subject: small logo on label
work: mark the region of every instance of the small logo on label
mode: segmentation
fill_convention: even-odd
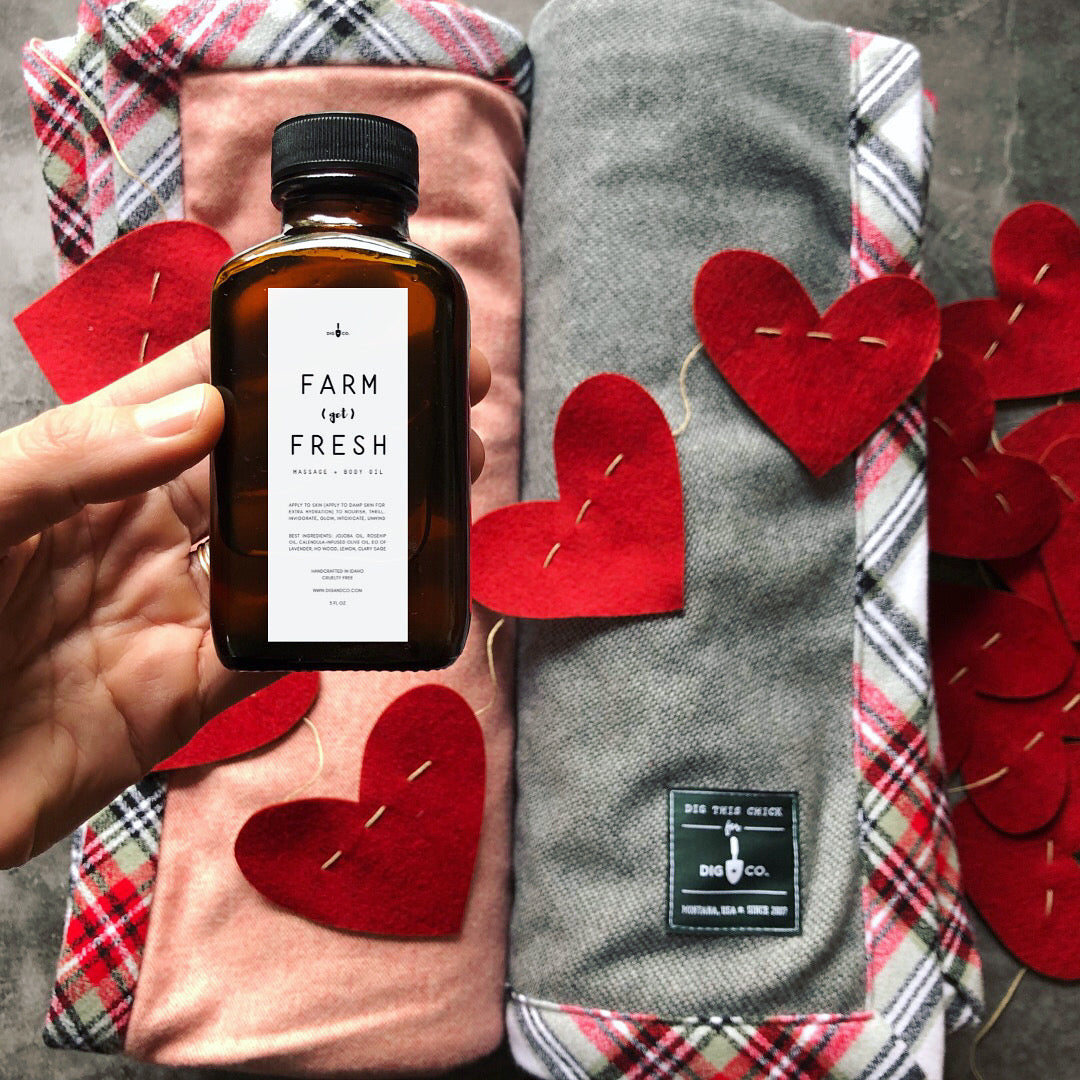
[[[339,338],[345,336],[349,336],[349,331],[342,329],[339,321],[336,325],[335,329],[326,331],[326,336],[333,336]]]
[[[736,884],[743,877],[744,863],[739,857],[739,842],[737,836],[732,835],[730,838],[730,856],[725,863],[725,869],[727,880],[732,884]]]
[[[668,928],[677,932],[699,932],[799,934],[801,930],[798,853],[798,800],[795,792],[688,789],[669,789]]]

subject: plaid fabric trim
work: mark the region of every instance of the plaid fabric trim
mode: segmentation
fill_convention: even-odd
[[[28,45],[23,48],[23,78],[29,98],[48,196],[59,274],[62,278],[116,237],[111,147],[98,118],[106,112],[103,91],[104,55],[102,48],[102,5],[99,0],[83,0],[78,10],[76,35],[39,46],[52,65],[64,70],[86,95],[86,102]]]
[[[573,1080],[679,1076],[703,1080],[805,1080],[828,1077],[832,1080],[915,1080],[940,1074],[940,1044],[934,1036],[974,1018],[981,1005],[980,970],[960,896],[956,855],[943,787],[928,665],[926,595],[927,560],[924,419],[916,401],[899,409],[859,453],[856,472],[857,554],[853,685],[855,763],[860,779],[859,825],[864,875],[863,900],[867,958],[867,1011],[860,1015],[780,1017],[748,1022],[735,1018],[689,1018],[680,1022],[539,1001],[512,993],[506,1014],[514,1058],[537,1076]],[[850,158],[852,201],[851,284],[888,272],[917,273],[931,148],[917,51],[908,44],[875,35],[851,32],[851,91]]]
[[[673,1025],[655,1017],[549,1003],[512,993],[508,1011],[508,1036],[516,1062],[537,1076],[581,1080],[602,1080],[678,1077],[693,1080],[841,1080],[922,1080],[924,1075],[909,1059],[907,1048],[879,1015],[869,1012],[844,1016],[830,1014],[777,1017],[750,1023],[736,1017],[689,1018]]]
[[[82,106],[76,93],[27,45],[22,54],[24,83],[30,102],[33,128],[36,138],[47,195],[52,232],[60,276],[66,276],[94,253],[87,184],[87,168]],[[82,45],[78,35],[39,45],[39,49],[53,64],[73,73],[79,70]]]
[[[926,445],[923,413],[914,399],[894,414],[858,456],[856,485],[857,531],[855,674],[854,683],[856,762],[864,783],[860,820],[865,879],[864,904],[868,966],[868,1005],[880,1012],[915,1054],[941,1012],[950,1030],[971,1021],[981,1010],[981,974],[969,920],[961,900],[958,862],[943,781],[927,641]],[[851,94],[852,284],[890,272],[917,273],[929,171],[932,111],[923,93],[918,51],[908,44],[872,34],[851,32]]]
[[[70,876],[71,889],[56,981],[42,1035],[49,1047],[108,1052],[121,1051],[134,999],[134,993],[147,931],[165,802],[165,784],[153,775],[123,793],[74,835]]]
[[[112,151],[105,131],[96,117],[89,110],[83,109],[86,141],[88,208],[92,224],[94,251],[101,250],[117,237]],[[104,83],[105,59],[103,43],[103,21],[106,0],[82,0],[77,19],[80,32],[88,41],[84,63],[77,80],[82,88],[94,102],[99,116],[105,113]]]
[[[75,94],[26,48],[23,59],[24,76],[36,117],[35,123],[62,277],[118,235],[159,218],[182,216],[183,198],[178,96],[180,75],[195,70],[362,64],[422,66],[453,70],[491,80],[528,102],[532,80],[532,60],[521,35],[504,21],[448,0],[166,0],[84,0],[78,36],[48,45],[53,59],[72,76],[104,115],[123,157],[139,181],[117,169],[102,128],[88,111],[82,109]]]

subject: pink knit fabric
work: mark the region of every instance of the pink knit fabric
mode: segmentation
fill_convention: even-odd
[[[436,940],[383,939],[327,929],[269,903],[242,878],[233,858],[234,837],[252,812],[290,796],[317,769],[312,731],[301,725],[281,743],[233,762],[178,774],[170,780],[152,917],[126,1044],[129,1054],[172,1065],[235,1064],[255,1070],[336,1076],[444,1068],[482,1056],[497,1046],[502,1034],[504,951],[508,905],[512,733],[510,712],[513,639],[508,627],[494,641],[500,688],[493,706],[480,713],[487,751],[487,791],[479,854],[462,932],[456,938]],[[492,362],[493,389],[472,417],[487,446],[487,466],[473,493],[476,516],[517,497],[521,272],[518,219],[524,146],[524,108],[511,94],[490,83],[457,73],[405,68],[325,67],[198,74],[185,77],[180,94],[186,216],[218,228],[238,250],[278,232],[281,220],[269,201],[269,150],[272,127],[286,117],[300,112],[344,109],[389,115],[417,131],[420,149],[420,209],[412,221],[412,237],[452,262],[464,279],[471,301],[473,341]],[[326,766],[302,796],[356,797],[365,737],[386,705],[409,687],[434,679],[454,687],[479,711],[493,698],[484,645],[493,617],[478,608],[464,656],[448,671],[432,675],[328,673],[312,717],[322,739]]]

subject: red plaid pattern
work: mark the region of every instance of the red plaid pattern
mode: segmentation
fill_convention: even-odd
[[[514,993],[508,1013],[510,1042],[517,1060],[536,1075],[596,1080],[651,1080],[666,1077],[694,1080],[866,1080],[877,1077],[923,1078],[921,1072],[911,1071],[907,1049],[878,1014],[867,1012],[845,1015],[823,1014],[775,1017],[753,1023],[736,1018],[690,1018],[676,1025],[651,1016],[539,1002]]]
[[[180,76],[194,70],[361,64],[425,66],[459,71],[488,79],[528,101],[533,62],[520,34],[502,21],[449,0],[132,0],[126,3],[83,0],[77,35],[48,44],[50,60],[73,77],[94,107],[83,108],[67,85],[28,49],[24,50],[24,80],[34,109],[41,119],[35,123],[62,276],[120,234],[161,217],[160,199],[169,218],[184,214],[178,94]],[[137,181],[118,167],[94,113],[104,116],[126,165],[139,177]]]
[[[126,791],[75,835],[71,874],[71,893],[62,949],[44,1031],[47,1046],[117,1052],[122,1049],[147,933],[166,790],[161,779],[152,776]]]
[[[38,143],[47,192],[54,243],[62,274],[69,272],[90,257],[93,252],[93,238],[88,209],[85,147],[82,135],[81,104],[77,94],[50,68],[49,63],[63,68],[63,60],[49,44],[41,44],[35,49],[27,45],[23,54],[24,80],[30,101],[33,127]],[[62,47],[72,40],[56,43]],[[50,62],[41,59],[39,52]]]

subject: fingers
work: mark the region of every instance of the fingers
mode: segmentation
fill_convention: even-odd
[[[86,400],[100,404],[121,405],[145,402],[195,383],[207,382],[210,378],[209,332],[204,332],[91,395]],[[484,399],[491,385],[491,367],[485,355],[477,348],[472,347],[469,359],[469,381],[470,403],[475,405]]]
[[[469,365],[469,382],[470,404],[475,406],[486,396],[491,384],[491,370],[488,360],[478,348],[474,347],[470,350]],[[469,452],[471,479],[474,483],[480,476],[484,466],[486,455],[485,448],[482,440],[475,430],[470,429],[470,443]]]
[[[22,425],[0,433],[0,552],[75,514],[87,504],[113,501],[133,496],[168,482],[207,455],[221,433],[224,411],[219,393],[209,385],[200,383],[139,405],[105,405],[90,399],[53,409]]]
[[[84,400],[106,405],[128,405],[148,402],[194,384],[210,382],[210,363],[209,332],[203,332],[139,368],[130,374],[107,385]]]
[[[100,405],[121,406],[145,403],[193,384],[205,382],[210,378],[209,334],[204,332],[159,357],[123,378],[111,383],[84,400]],[[469,359],[469,391],[471,404],[476,405],[487,395],[491,384],[491,367],[486,357],[478,348],[472,347]],[[474,482],[481,474],[485,460],[485,447],[475,432],[470,432],[470,457],[471,475]],[[209,497],[203,493],[207,480],[199,473],[195,484],[200,496],[193,500],[194,505],[203,506]],[[190,486],[187,482],[190,477],[186,477],[178,482],[180,492],[187,494]]]
[[[471,479],[474,483],[479,477],[483,469],[486,457],[486,453],[483,441],[475,430],[470,429],[470,443],[469,454]]]
[[[470,351],[469,364],[469,382],[470,404],[477,405],[486,395],[491,385],[491,371],[489,362],[482,352],[474,346]]]

